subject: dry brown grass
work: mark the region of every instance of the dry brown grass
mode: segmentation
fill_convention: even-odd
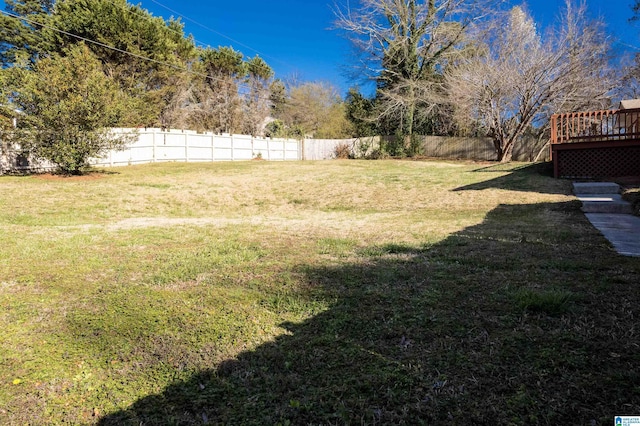
[[[202,424],[205,417],[218,424],[412,423],[416,419],[438,423],[472,419],[475,424],[551,424],[609,419],[609,408],[638,403],[637,394],[626,391],[637,376],[629,366],[640,360],[628,350],[639,342],[630,325],[640,303],[633,287],[640,277],[638,261],[619,257],[588,223],[570,193],[570,183],[550,178],[541,166],[405,161],[357,161],[274,163],[264,161],[226,164],[160,164],[116,169],[92,179],[17,177],[0,178],[0,321],[0,424],[141,424]]]

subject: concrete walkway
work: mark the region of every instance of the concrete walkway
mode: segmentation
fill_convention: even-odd
[[[620,189],[617,184],[605,182],[599,183],[574,183],[574,192],[576,196],[583,204],[582,209],[589,220],[611,243],[617,252],[622,255],[640,257],[640,217],[633,215],[631,205],[620,198]]]

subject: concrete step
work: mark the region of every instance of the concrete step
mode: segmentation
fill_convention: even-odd
[[[573,182],[574,194],[613,194],[620,193],[620,188],[618,184],[611,182]]]
[[[576,196],[582,203],[582,211],[586,213],[599,213],[622,214],[631,214],[633,213],[631,204],[623,200],[619,194],[577,194]]]

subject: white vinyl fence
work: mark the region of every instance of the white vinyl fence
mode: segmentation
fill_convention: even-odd
[[[204,162],[250,160],[256,158],[273,161],[318,160],[334,159],[337,147],[346,145],[356,157],[366,156],[379,147],[381,140],[377,137],[370,138],[329,140],[323,139],[306,139],[302,141],[291,139],[276,139],[238,135],[221,135],[183,130],[175,130],[167,131],[155,128],[145,129],[112,129],[115,132],[132,134],[134,142],[121,151],[109,151],[101,158],[92,159],[91,163],[97,166],[115,166],[162,162]],[[423,154],[430,157],[471,159],[478,160],[495,160],[496,154],[490,141],[486,138],[464,138],[425,136],[423,140]],[[0,174],[9,172],[44,171],[52,169],[52,165],[42,161],[38,161],[21,152],[20,147],[7,141],[0,140]],[[534,161],[538,152],[545,153],[542,141],[526,141],[516,145],[513,159],[521,161]],[[539,159],[544,160],[549,157],[545,156]]]
[[[273,161],[293,161],[302,159],[302,142],[297,140],[254,137],[247,135],[222,135],[184,130],[175,130],[167,131],[156,128],[144,129],[112,129],[116,133],[131,133],[133,141],[124,150],[107,152],[103,157],[90,159],[91,164],[98,166],[120,166],[159,162],[204,162],[249,160],[257,158]],[[55,168],[52,164],[35,159],[22,152],[19,145],[0,140],[0,174],[8,172],[45,171]]]
[[[136,140],[123,151],[110,151],[103,157],[92,161],[93,165],[112,166],[172,161],[185,162],[203,162],[249,160],[256,158],[274,161],[297,160],[301,159],[300,150],[300,142],[296,140],[275,139],[254,137],[246,135],[220,135],[209,133],[198,133],[194,131],[182,131],[178,130],[166,131],[159,129],[114,129],[115,132],[134,133]]]

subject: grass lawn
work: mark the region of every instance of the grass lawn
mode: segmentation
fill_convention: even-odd
[[[619,256],[588,222],[570,192],[570,182],[553,179],[545,166],[399,161],[259,162],[196,164],[173,163],[118,168],[80,178],[0,177],[0,424],[98,424],[105,425],[280,424],[551,424],[610,425],[615,415],[640,414],[640,259]]]

